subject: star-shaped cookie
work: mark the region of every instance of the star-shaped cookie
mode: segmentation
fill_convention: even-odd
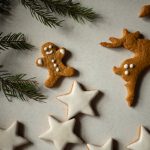
[[[146,129],[142,126],[140,128],[139,135],[138,139],[134,142],[133,142],[129,145],[127,147],[128,149],[133,150],[150,150],[150,135]]]
[[[4,130],[0,129],[0,150],[14,150],[12,149],[16,146],[19,146],[23,144],[27,143],[27,140],[21,137],[16,134],[17,128],[17,122],[14,122],[8,129]]]
[[[62,95],[57,97],[60,101],[64,103],[68,106],[68,110],[67,117],[69,119],[73,117],[79,113],[83,113],[89,115],[93,115],[93,111],[90,106],[90,103],[93,98],[98,94],[98,90],[87,91],[83,91],[80,85],[77,81],[74,81],[74,82],[71,90],[72,91],[67,94]]]
[[[74,143],[78,144],[77,143],[81,144],[82,142],[73,132],[74,125],[75,123],[75,119],[72,119],[68,121],[64,122],[62,122],[62,123],[53,118],[54,117],[49,116],[48,119],[49,121],[50,129],[40,136],[40,138],[44,140],[50,142],[48,141],[53,141],[54,144],[58,150],[62,150],[66,145],[68,143]]]
[[[92,144],[87,144],[88,150],[112,150],[113,148],[113,140],[110,138],[102,147],[98,146],[90,145]]]

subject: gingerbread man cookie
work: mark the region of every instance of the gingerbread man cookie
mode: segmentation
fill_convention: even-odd
[[[104,42],[100,43],[101,45],[105,47],[112,48],[123,47],[131,51],[135,54],[133,58],[130,58],[124,61],[123,62],[120,66],[121,67],[114,67],[113,70],[115,73],[119,75],[127,82],[126,85],[128,93],[127,100],[129,106],[131,106],[132,105],[134,101],[136,88],[137,84],[137,80],[138,80],[140,75],[145,69],[150,68],[150,40],[145,39],[141,39],[143,38],[140,33],[138,31],[134,33],[129,32],[127,29],[124,29],[123,32],[123,37],[119,39],[114,37],[110,37],[109,40],[110,38],[111,43]]]
[[[50,42],[48,42],[44,44],[41,49],[41,52],[43,56],[42,58],[38,58],[36,61],[36,65],[40,67],[44,67],[48,69],[49,75],[48,79],[45,82],[45,86],[49,88],[54,86],[58,79],[63,76],[69,77],[74,75],[75,74],[75,70],[72,68],[64,65],[62,61],[65,55],[65,48],[59,47],[58,47],[54,44]]]
[[[150,16],[150,5],[144,5],[141,9],[139,16],[139,17],[143,17]]]

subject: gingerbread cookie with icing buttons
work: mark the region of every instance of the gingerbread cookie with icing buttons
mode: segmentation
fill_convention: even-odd
[[[144,5],[141,9],[139,16],[140,17],[148,17],[149,16],[150,18],[150,5]]]
[[[128,94],[126,98],[129,106],[133,105],[135,97],[137,85],[137,82],[141,73],[145,71],[146,69],[150,68],[150,40],[146,39],[144,39],[138,31],[133,33],[130,32],[126,29],[124,29],[122,38],[118,38],[112,37],[109,38],[111,42],[105,42],[99,43],[103,46],[108,48],[112,48],[123,47],[134,53],[134,57],[127,59],[118,67],[114,67],[113,70],[116,74],[120,75],[126,83],[125,85],[127,89]]]
[[[64,58],[66,50],[64,49],[66,48],[56,46],[56,45],[50,42],[48,42],[44,44],[41,49],[41,54],[42,52],[43,57],[39,58],[36,59],[36,64],[37,66],[47,68],[49,73],[48,79],[45,82],[45,86],[49,88],[53,87],[56,83],[60,77],[69,77],[74,75],[75,73],[75,69],[71,67],[65,66],[62,61],[63,57]]]

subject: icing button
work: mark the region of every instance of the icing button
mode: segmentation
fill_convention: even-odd
[[[54,63],[54,67],[57,67],[57,65],[58,64]]]
[[[124,68],[127,69],[129,67],[128,64],[124,64]]]
[[[124,73],[125,75],[129,75],[129,71],[127,69]]]
[[[56,61],[53,59],[50,61],[53,63]]]
[[[60,49],[60,53],[65,54],[65,50],[64,49]]]
[[[134,68],[135,65],[134,64],[130,64],[130,68]]]
[[[57,66],[56,71],[57,72],[59,72],[59,68]]]

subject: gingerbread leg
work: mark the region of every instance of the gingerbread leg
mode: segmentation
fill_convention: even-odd
[[[127,92],[128,94],[126,98],[127,102],[129,106],[132,106],[134,101],[135,95],[136,84],[136,80],[131,81],[127,82],[127,84],[125,85],[127,88]]]
[[[75,74],[75,70],[74,69],[70,67],[67,67],[63,70],[62,75],[63,76],[69,76],[67,77],[72,76]]]
[[[59,76],[50,75],[50,76],[45,82],[45,86],[49,88],[53,87],[59,78]]]

